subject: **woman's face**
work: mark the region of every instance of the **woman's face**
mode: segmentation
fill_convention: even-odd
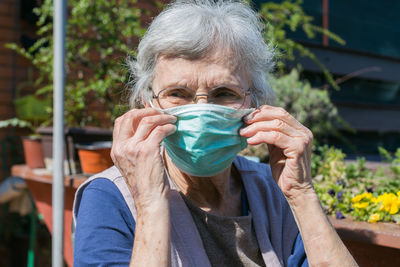
[[[214,56],[205,59],[197,60],[189,60],[181,58],[172,58],[160,57],[157,62],[156,69],[156,73],[152,83],[153,93],[157,96],[159,92],[167,88],[180,88],[193,90],[197,96],[196,103],[205,103],[210,102],[207,96],[211,90],[219,87],[223,87],[243,94],[249,89],[249,79],[243,73],[239,72],[237,64],[231,60],[220,57],[217,52]],[[242,108],[249,108],[251,101],[250,95],[244,96]],[[154,100],[152,105],[160,107],[159,102]],[[160,108],[168,108],[163,106]]]

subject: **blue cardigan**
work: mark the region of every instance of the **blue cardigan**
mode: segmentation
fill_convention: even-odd
[[[117,169],[114,167],[91,178],[78,189],[74,206],[74,218],[77,222],[74,249],[74,266],[128,266],[131,255],[134,238],[135,220],[136,214],[134,208],[133,198],[129,197],[131,192],[126,192],[127,187]],[[234,164],[241,174],[246,191],[250,209],[253,214],[254,225],[261,252],[267,266],[308,266],[303,244],[289,207],[271,175],[267,165],[253,163],[241,157],[236,157]],[[178,194],[171,194],[171,219],[172,225],[171,234],[173,266],[210,266],[209,262],[196,229],[185,204]],[[264,202],[263,201],[271,200],[268,204]],[[260,172],[263,177],[259,179]]]

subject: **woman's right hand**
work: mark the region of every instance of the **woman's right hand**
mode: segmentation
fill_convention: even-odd
[[[138,215],[149,210],[157,209],[161,201],[168,201],[169,197],[169,187],[164,174],[164,168],[160,152],[160,145],[165,137],[174,133],[176,129],[175,123],[177,118],[171,115],[163,114],[158,110],[151,108],[133,109],[116,119],[114,126],[111,156],[114,163],[124,177],[132,193]]]

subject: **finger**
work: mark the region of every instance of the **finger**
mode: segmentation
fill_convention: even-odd
[[[119,117],[115,119],[117,120],[114,121],[113,132],[113,140],[116,140],[119,135],[120,125],[122,118],[122,116]]]
[[[259,132],[253,136],[247,139],[247,143],[251,145],[255,145],[259,144],[264,143],[275,146],[281,149],[286,157],[293,158],[297,156],[305,150],[306,144],[304,138],[294,138],[287,135],[283,133],[276,131],[267,131],[265,132]]]
[[[292,127],[285,122],[281,120],[277,119],[272,119],[274,120],[264,121],[259,121],[255,122],[240,130],[240,134],[244,137],[249,137],[254,136],[257,132],[262,131],[278,131],[292,137],[298,137],[306,135],[300,130],[298,130]]]
[[[263,105],[256,110],[245,118],[245,122],[248,124],[251,124],[255,122],[261,121],[278,119],[283,121],[285,122],[296,129],[301,129],[306,128],[292,116],[287,111],[280,107],[276,107],[265,105]]]
[[[165,114],[162,114],[158,115],[143,117],[139,124],[134,135],[134,139],[138,142],[139,142],[145,139],[149,136],[153,129],[154,129],[158,126],[160,126],[168,124],[172,124],[176,123],[177,119],[176,117],[171,115]]]
[[[117,135],[116,135],[114,140],[125,140],[133,136],[139,124],[143,117],[161,114],[161,112],[155,109],[151,108],[146,108],[144,109],[133,109],[124,114],[120,120],[118,124],[119,124],[119,128],[116,133]]]
[[[164,139],[168,136],[172,134],[176,131],[176,125],[172,124],[164,124],[166,125],[161,125],[154,128],[146,140],[146,141],[149,145],[150,146],[159,146]]]
[[[125,140],[133,136],[135,130],[137,126],[135,125],[140,121],[143,116],[155,114],[159,114],[160,112],[154,109],[147,108],[149,109],[132,109],[116,119],[114,124],[113,135],[113,141],[111,153],[111,157],[116,164],[116,158],[120,154],[122,145],[121,141]]]

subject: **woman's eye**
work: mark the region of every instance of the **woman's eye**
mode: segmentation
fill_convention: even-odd
[[[169,95],[169,96],[176,97],[180,97],[183,95],[179,92],[175,91],[174,92],[170,92]]]
[[[221,97],[235,97],[239,95],[235,92],[229,89],[219,89],[215,92],[214,93],[214,97],[218,98]]]
[[[187,92],[189,91],[182,89],[178,89],[180,90],[171,90],[168,94],[169,97],[184,98],[190,97],[190,92]]]

